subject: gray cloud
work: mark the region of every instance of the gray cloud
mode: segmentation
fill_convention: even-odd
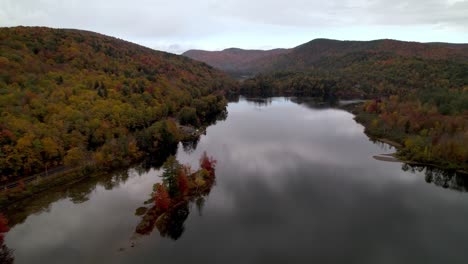
[[[15,26],[19,25],[34,26],[38,25],[65,28],[77,28],[95,31],[131,40],[137,40],[146,45],[177,52],[203,39],[214,39],[218,36],[235,32],[239,34],[246,32],[259,36],[266,33],[288,32],[292,30],[321,29],[333,30],[351,27],[382,26],[428,26],[457,31],[462,34],[467,34],[468,24],[468,1],[446,0],[409,1],[401,0],[388,1],[382,0],[332,0],[328,1],[304,0],[273,1],[269,0],[204,0],[198,1],[168,0],[136,0],[132,1],[118,0],[107,1],[85,0],[1,0],[0,5],[0,26]]]
[[[450,3],[449,1],[436,0],[418,1],[405,1],[401,0],[393,1],[386,1],[380,0],[374,2],[366,8],[367,11],[375,14],[375,16],[371,16],[375,22],[383,24],[398,24],[402,25],[409,24],[440,24],[450,26],[458,26],[462,27],[466,30],[468,27],[468,1],[459,1]]]

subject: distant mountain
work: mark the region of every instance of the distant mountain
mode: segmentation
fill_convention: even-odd
[[[325,58],[331,58],[339,60],[339,57],[348,56],[351,54],[361,54],[369,57],[376,56],[385,55],[393,57],[414,58],[437,60],[451,60],[460,62],[464,62],[468,61],[468,44],[429,43],[408,42],[392,40],[358,41],[341,41],[325,39],[317,39],[294,48],[289,54],[278,56],[272,60],[272,64],[263,68],[259,68],[260,71],[271,70],[300,70],[320,66],[319,62]]]
[[[434,60],[449,60],[459,62],[468,62],[468,44],[434,43],[427,43],[409,42],[385,39],[384,40],[364,41],[342,41],[327,39],[316,39],[291,49],[263,51],[248,51],[236,49],[230,49],[218,52],[200,51],[189,51],[183,54],[193,59],[205,62],[214,67],[235,75],[240,72],[244,74],[253,74],[263,72],[282,71],[289,70],[293,71],[310,69],[323,66],[323,61],[326,60],[328,65],[332,66],[333,59],[342,64],[342,57],[351,55],[355,57],[359,54],[366,57],[381,56],[385,54],[387,56],[403,58],[416,58]]]
[[[247,74],[257,71],[255,69],[261,61],[268,61],[268,59],[280,55],[288,54],[292,50],[290,49],[257,50],[247,50],[235,48],[230,48],[220,51],[189,50],[181,55],[183,55],[192,59],[204,62],[216,68],[232,74],[240,75]]]
[[[277,94],[319,96],[329,97],[331,92],[335,96],[343,98],[374,97],[396,95],[406,96],[410,91],[425,91],[417,96],[427,96],[429,90],[446,91],[454,88],[463,90],[468,84],[468,44],[430,43],[407,42],[392,40],[358,41],[341,41],[325,39],[317,39],[291,49],[290,53],[261,58],[252,62],[250,66],[251,72],[255,77],[244,81],[241,90],[242,94],[265,95]],[[446,103],[450,100],[438,102],[438,106],[446,108]],[[466,105],[465,97],[460,97],[464,99],[455,103]],[[455,112],[449,109],[443,112]],[[459,107],[463,112],[466,107]]]

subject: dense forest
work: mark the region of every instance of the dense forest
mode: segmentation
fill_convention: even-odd
[[[372,98],[380,96],[404,95],[410,92],[429,91],[434,92],[435,90],[445,92],[453,88],[462,88],[468,84],[468,63],[458,62],[447,60],[433,60],[417,58],[408,58],[388,53],[381,53],[361,52],[348,54],[341,57],[325,57],[315,63],[315,68],[308,70],[299,70],[283,71],[260,74],[243,82],[241,93],[246,94],[276,94],[316,96],[329,93],[335,94],[342,98],[351,97]]]
[[[468,44],[428,43],[409,42],[386,39],[370,41],[342,41],[326,39],[316,39],[295,47],[291,52],[273,57],[268,60],[270,62],[258,62],[256,66],[256,72],[266,72],[292,70],[295,71],[305,71],[325,67],[338,67],[350,62],[359,64],[361,60],[365,60],[369,57],[391,64],[394,58],[418,59],[435,61],[442,60],[465,63],[468,62]]]
[[[463,55],[457,58],[451,57],[462,49],[453,50],[442,47],[431,50],[439,53],[424,53],[421,46],[416,45],[418,49],[381,51],[377,52],[373,50],[345,53],[341,55],[326,56],[310,58],[316,55],[316,49],[310,50],[310,56],[303,50],[300,50],[304,57],[279,67],[286,70],[263,73],[242,82],[241,93],[246,95],[263,96],[277,95],[318,97],[332,103],[340,99],[371,99],[365,105],[356,110],[357,120],[365,125],[367,134],[379,138],[388,138],[402,145],[398,154],[404,160],[437,165],[445,167],[467,169],[468,165],[468,91],[468,63]],[[286,55],[291,57],[294,53]]]
[[[468,91],[465,87],[464,92],[452,91],[443,94],[427,93],[425,98],[420,99],[412,94],[408,97],[392,96],[383,100],[371,100],[355,109],[356,120],[366,126],[366,133],[374,137],[390,139],[400,144],[398,156],[404,160],[440,166],[445,168],[468,169],[468,123],[468,111],[466,110],[468,102]],[[451,100],[447,97],[454,97],[456,102],[462,100],[462,105],[453,104],[446,114],[444,109],[439,109],[434,101],[441,100]],[[463,99],[455,98],[459,96]]]
[[[177,143],[183,137],[178,124],[198,126],[210,121],[225,109],[224,93],[236,90],[237,84],[224,74],[208,65],[184,57],[157,51],[118,39],[86,31],[29,27],[0,28],[0,174],[3,181],[44,171],[59,166],[76,166],[82,164],[95,164],[106,168],[128,163],[139,158],[146,153],[161,151],[166,146]]]

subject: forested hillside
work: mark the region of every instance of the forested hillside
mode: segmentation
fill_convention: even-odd
[[[434,164],[446,167],[468,169],[468,98],[468,45],[437,43],[426,44],[392,41],[388,40],[368,42],[356,42],[324,40],[315,40],[295,48],[291,53],[274,58],[274,63],[260,70],[265,72],[243,82],[241,93],[249,95],[284,95],[317,97],[333,102],[339,99],[372,99],[356,111],[358,121],[366,125],[366,132],[374,137],[391,139],[401,145],[399,155],[406,160]]]
[[[314,63],[314,67],[307,70],[293,70],[264,73],[244,81],[242,88],[243,94],[277,94],[315,96],[320,96],[326,93],[333,94],[341,98],[371,98],[394,95],[405,95],[411,92],[422,93],[438,91],[439,95],[448,93],[451,88],[460,91],[468,84],[468,63],[446,60],[439,60],[415,58],[410,58],[388,53],[376,53],[360,52],[347,54],[339,57],[325,57]],[[450,107],[465,109],[461,104],[461,97],[447,95],[436,104],[446,113],[456,111]],[[447,96],[452,99],[447,100]]]
[[[340,67],[345,62],[351,63],[358,62],[363,58],[372,57],[382,57],[382,56],[412,59],[435,60],[447,60],[459,62],[468,62],[468,44],[428,43],[409,42],[385,39],[384,40],[364,41],[342,41],[326,39],[316,39],[296,47],[289,54],[283,54],[271,59],[271,64],[258,67],[257,72],[266,72],[291,70],[295,71],[302,70],[307,70],[324,67],[323,63],[325,60],[333,63],[327,65],[329,69],[334,67],[333,62],[338,61],[336,67]]]
[[[342,41],[327,39],[316,39],[291,49],[278,49],[262,51],[253,51],[237,49],[228,49],[221,51],[203,51],[195,50],[187,51],[184,55],[189,57],[206,63],[233,75],[238,75],[241,73],[245,75],[283,71],[308,71],[326,66],[329,69],[340,68],[343,63],[353,63],[367,57],[382,56],[426,60],[448,60],[458,62],[468,62],[468,44],[434,43],[427,43],[409,42],[385,39],[386,40],[362,41]],[[337,63],[335,67],[334,62]]]
[[[180,137],[176,122],[179,117],[188,123],[201,124],[224,110],[226,104],[223,94],[231,89],[236,89],[236,84],[224,74],[203,63],[196,62],[185,57],[157,51],[115,38],[85,31],[32,27],[17,27],[13,28],[0,28],[0,168],[1,180],[28,175],[64,164],[71,166],[91,161],[101,166],[111,166],[132,161],[146,152],[160,151],[164,146],[176,143]]]
[[[269,58],[273,58],[279,55],[291,52],[291,49],[256,50],[247,50],[235,48],[231,48],[220,51],[190,50],[182,54],[183,55],[192,59],[204,62],[216,68],[224,71],[236,77],[241,77],[244,75],[249,75],[258,70],[256,68],[260,67],[259,63],[263,61],[268,62]]]

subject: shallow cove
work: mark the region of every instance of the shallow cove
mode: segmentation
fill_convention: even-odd
[[[200,155],[205,151],[217,160],[216,184],[203,202],[189,205],[189,215],[177,220],[183,227],[181,235],[177,240],[160,236],[157,229],[147,236],[134,235],[135,229],[142,217],[134,214],[150,196],[154,183],[159,182],[161,171],[155,167],[148,171],[139,167],[77,184],[65,190],[46,193],[10,212],[6,215],[14,225],[6,236],[5,243],[13,252],[17,263],[237,263],[466,263],[468,207],[467,184],[463,178],[443,171],[414,170],[401,164],[374,160],[373,155],[393,152],[393,148],[385,144],[371,142],[363,132],[364,128],[353,120],[353,115],[345,111],[324,106],[316,107],[315,102],[290,98],[275,98],[251,100],[242,98],[237,102],[229,103],[227,119],[209,127],[198,143],[190,148],[179,146],[176,159],[197,169]]]

